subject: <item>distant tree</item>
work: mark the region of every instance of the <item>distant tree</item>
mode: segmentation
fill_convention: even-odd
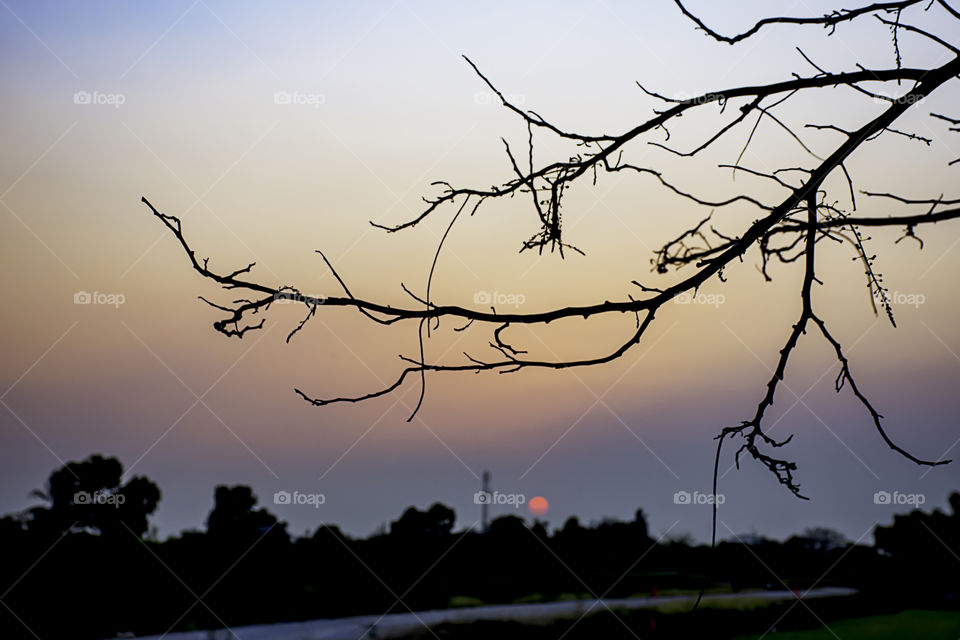
[[[875,543],[878,549],[903,557],[939,557],[945,561],[949,552],[956,556],[960,554],[960,494],[954,491],[949,497],[952,513],[948,515],[936,508],[929,513],[916,509],[906,514],[895,514],[892,526],[877,526],[874,531]],[[918,567],[939,566],[938,562],[918,564]]]
[[[755,532],[740,534],[735,537],[737,543],[751,547],[761,547],[773,545],[777,545],[777,542],[760,534]]]
[[[246,543],[269,535],[289,539],[285,523],[281,523],[276,517],[265,509],[255,509],[258,500],[250,487],[242,485],[230,487],[221,485],[216,487],[214,497],[214,506],[207,519],[207,532],[210,537]]]
[[[789,548],[799,548],[805,550],[810,550],[820,552],[827,552],[847,546],[849,542],[843,534],[833,529],[822,527],[806,528],[801,535],[793,536],[786,541],[785,545]]]
[[[577,516],[570,516],[565,522],[559,533],[566,535],[572,536],[580,534],[584,530]]]
[[[957,579],[956,564],[960,551],[960,494],[954,491],[949,497],[952,513],[948,515],[936,508],[929,513],[916,509],[907,514],[894,515],[892,526],[876,526],[874,532],[875,546],[892,557],[895,570],[902,582],[909,582],[913,591],[946,591],[953,594],[954,598],[960,597],[960,583]]]
[[[411,538],[426,539],[449,536],[452,531],[456,518],[454,510],[440,503],[436,503],[425,511],[421,511],[411,506],[405,511],[398,520],[390,524],[390,535],[394,536]]]
[[[313,540],[319,542],[324,542],[339,541],[344,542],[348,540],[348,538],[341,530],[338,526],[334,525],[324,524],[317,528],[312,537]]]
[[[674,534],[671,534],[666,537],[663,544],[668,547],[691,547],[695,546],[695,541],[692,535],[688,533],[678,533]]]
[[[504,515],[496,518],[491,521],[489,529],[489,533],[492,538],[503,540],[516,539],[530,540],[530,535],[526,524],[522,518],[514,515]]]
[[[530,528],[531,532],[538,538],[545,541],[549,538],[549,534],[547,530],[546,522],[537,519]]]
[[[409,322],[416,326],[420,349],[402,359],[405,367],[381,388],[342,397],[318,397],[295,388],[296,393],[314,406],[363,401],[387,395],[412,379],[420,384],[420,399],[410,417],[422,406],[428,376],[444,372],[492,372],[589,367],[614,361],[648,339],[649,329],[667,304],[696,296],[706,282],[725,281],[725,270],[752,255],[763,278],[770,280],[777,263],[802,265],[797,314],[755,409],[740,422],[719,429],[717,458],[726,439],[738,443],[736,462],[745,453],[771,472],[790,492],[802,498],[794,463],[777,452],[791,440],[771,437],[765,419],[802,335],[819,334],[840,365],[835,390],[848,389],[865,410],[880,438],[894,451],[920,465],[935,466],[949,461],[920,459],[902,448],[887,435],[881,414],[855,380],[848,354],[815,305],[815,287],[823,282],[821,244],[847,245],[859,258],[874,313],[881,311],[894,323],[892,302],[864,233],[877,228],[903,229],[902,239],[923,247],[919,229],[960,217],[958,181],[920,195],[863,190],[861,196],[891,205],[886,217],[857,214],[858,193],[847,165],[852,158],[871,152],[870,142],[880,137],[911,145],[932,145],[929,137],[894,127],[905,113],[919,111],[925,98],[956,84],[960,71],[959,12],[945,0],[887,0],[810,17],[770,16],[733,36],[722,35],[676,0],[677,9],[713,41],[733,45],[785,26],[827,28],[829,35],[855,21],[878,20],[877,38],[863,48],[863,62],[887,53],[891,63],[882,66],[850,65],[845,70],[830,70],[802,50],[797,62],[809,70],[802,74],[785,68],[777,81],[719,88],[693,97],[670,97],[639,86],[658,106],[650,116],[616,132],[574,131],[517,106],[467,58],[477,77],[526,128],[521,150],[504,140],[508,176],[497,185],[456,187],[441,180],[419,214],[391,226],[370,223],[391,233],[409,229],[445,210],[452,213],[448,228],[494,203],[516,197],[526,199],[537,231],[519,244],[520,251],[578,253],[563,223],[567,194],[578,185],[589,188],[606,174],[637,176],[703,210],[703,218],[654,250],[651,261],[657,282],[626,284],[618,299],[577,300],[535,312],[498,309],[479,299],[471,307],[434,299],[430,287],[445,233],[420,291],[402,287],[412,300],[405,307],[355,296],[325,255],[318,251],[343,290],[305,296],[301,288],[250,279],[253,263],[233,271],[216,271],[190,246],[178,217],[160,212],[144,197],[143,201],[179,242],[194,270],[230,291],[231,302],[209,304],[225,314],[212,325],[221,334],[238,338],[263,327],[265,314],[278,299],[303,304],[305,315],[286,337],[290,340],[323,309],[349,306],[380,325]],[[624,318],[619,346],[576,359],[536,358],[510,335],[517,324],[536,328],[565,318],[592,321],[601,317]],[[747,144],[728,146],[729,160],[717,167],[741,179],[736,196],[720,198],[681,184],[656,162],[668,158],[689,158],[714,147],[734,129],[742,130]],[[423,341],[439,329],[441,319],[455,321],[455,330],[487,331],[490,351],[432,361],[424,355]],[[799,96],[834,102],[841,87],[863,102],[841,123],[838,109],[826,115],[827,122],[804,121],[808,109],[787,116],[782,105]],[[764,134],[754,135],[763,122],[787,134],[803,155],[798,165],[775,156],[754,159],[748,148]],[[670,133],[712,108],[718,121],[701,143],[680,149]],[[943,53],[939,63],[909,67],[900,46],[908,39],[922,41]],[[960,114],[930,113],[929,129],[947,137],[960,131]],[[745,207],[752,213],[741,222],[713,219],[714,209]],[[540,145],[542,136],[569,147],[549,158]],[[919,170],[892,153],[883,160],[905,172]],[[925,13],[935,15],[934,32],[916,26]],[[629,161],[637,142],[643,144],[639,160]],[[794,49],[793,39],[783,36],[776,43]],[[763,305],[755,306],[755,322],[763,322]],[[685,267],[686,276],[658,278]],[[724,11],[733,5],[713,2]]]
[[[635,513],[634,521],[630,524],[633,535],[642,540],[649,540],[648,526],[645,515],[642,509],[637,509]]]
[[[45,490],[36,490],[31,494],[46,501],[48,505],[30,509],[26,521],[27,528],[33,532],[59,533],[71,530],[86,530],[107,535],[128,535],[132,533],[139,537],[149,530],[148,516],[155,511],[161,496],[159,488],[146,477],[137,476],[122,485],[123,467],[119,460],[95,454],[81,462],[70,462],[50,474]]]

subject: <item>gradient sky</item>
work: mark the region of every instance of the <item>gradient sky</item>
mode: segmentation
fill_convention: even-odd
[[[471,526],[480,514],[472,501],[483,469],[492,470],[494,489],[548,497],[552,526],[575,514],[586,522],[646,510],[654,534],[709,536],[709,510],[673,504],[674,491],[709,491],[716,432],[751,416],[799,306],[799,269],[775,265],[771,284],[758,274],[756,252],[702,290],[726,296],[723,305],[667,305],[641,345],[617,362],[592,370],[432,377],[419,418],[405,423],[419,391],[414,384],[367,404],[313,408],[293,394],[294,385],[317,397],[361,393],[391,382],[416,344],[416,324],[382,328],[345,309],[323,310],[290,345],[283,338],[301,317],[300,308],[275,309],[261,332],[228,341],[209,326],[220,316],[196,298],[233,299],[192,272],[176,242],[138,201],[145,195],[162,211],[179,216],[196,251],[224,272],[256,260],[259,279],[326,295],[338,290],[314,250],[323,249],[359,296],[406,305],[400,282],[422,293],[433,252],[453,209],[406,233],[385,235],[367,221],[398,222],[413,216],[434,180],[484,187],[510,177],[499,136],[521,147],[527,134],[518,119],[490,102],[484,86],[459,56],[466,54],[511,98],[567,128],[591,133],[623,131],[649,116],[655,104],[633,82],[672,96],[811,73],[795,46],[834,71],[894,66],[889,33],[874,21],[842,27],[829,39],[822,29],[770,28],[737,48],[716,43],[695,30],[671,2],[296,2],[263,5],[210,0],[156,3],[2,1],[0,5],[0,132],[0,285],[5,303],[0,320],[0,513],[35,505],[29,496],[60,463],[103,452],[158,483],[164,495],[153,521],[162,536],[202,525],[216,484],[248,484],[297,534],[327,521],[364,536],[408,507],[442,501],[458,511],[458,527]],[[960,457],[960,337],[955,277],[960,267],[960,223],[923,230],[924,251],[894,230],[873,232],[869,245],[897,304],[898,329],[871,312],[861,267],[847,247],[824,247],[814,302],[852,357],[854,375],[886,418],[890,436],[922,458]],[[812,334],[803,339],[769,417],[773,436],[797,435],[784,453],[799,463],[798,478],[810,502],[797,501],[751,460],[722,478],[721,538],[751,531],[778,538],[819,524],[870,543],[873,525],[890,521],[895,510],[872,502],[876,490],[922,493],[934,507],[960,486],[960,461],[928,472],[888,450],[851,394],[831,389],[837,368],[826,345]],[[521,242],[538,230],[533,213],[519,200],[491,205],[455,226],[438,264],[433,300],[470,306],[477,291],[522,294],[524,311],[627,297],[633,278],[654,286],[677,278],[649,273],[651,252],[704,215],[650,180],[614,175],[570,192],[566,235],[587,257],[517,254]],[[848,164],[858,188],[922,197],[956,194],[960,137],[923,114],[936,110],[956,117],[960,91],[946,86],[896,125],[934,139],[930,147],[886,136],[863,147]],[[661,168],[678,186],[716,199],[742,191],[772,200],[779,193],[763,181],[716,170],[716,163],[734,161],[749,130],[743,127],[702,158],[683,162],[640,141],[629,148],[631,162]],[[514,341],[543,356],[597,353],[617,344],[634,323],[626,317],[513,330]],[[856,127],[883,107],[848,90],[824,90],[790,102],[778,113],[793,125],[830,122]],[[710,25],[729,33],[770,12],[820,16],[830,2],[743,2],[731,13],[690,1]],[[755,169],[813,162],[777,125],[765,121],[743,163]],[[427,345],[428,357],[483,354],[488,331],[454,333],[448,321]],[[671,126],[672,142],[683,149],[703,140],[720,121],[711,107]],[[901,33],[905,65],[934,65],[945,55],[922,40]],[[273,506],[277,490],[325,493],[323,508]],[[734,234],[758,214],[748,206],[717,211],[717,227]],[[123,294],[121,307],[73,304],[77,291]],[[822,156],[840,143],[837,133],[806,131],[806,140]],[[540,135],[537,159],[567,158],[572,148]],[[860,198],[864,216],[904,211]],[[306,97],[311,104],[275,104],[278,90]],[[77,91],[100,97],[123,104],[75,104]],[[832,196],[848,207],[845,182],[832,180]],[[918,23],[940,23],[934,9]]]

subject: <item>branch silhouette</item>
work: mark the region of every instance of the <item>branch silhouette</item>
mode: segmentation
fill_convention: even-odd
[[[650,260],[656,274],[687,268],[691,272],[674,284],[659,289],[634,282],[640,291],[624,292],[623,298],[525,313],[440,304],[429,290],[442,240],[430,268],[425,297],[400,284],[414,302],[407,306],[394,306],[355,295],[324,254],[319,253],[342,289],[334,295],[307,295],[293,285],[271,285],[250,278],[254,263],[226,274],[210,269],[207,258],[199,262],[178,217],[160,212],[145,196],[142,201],[178,240],[195,272],[229,290],[244,290],[246,296],[226,305],[207,303],[228,314],[213,324],[215,331],[241,339],[247,332],[262,328],[271,305],[280,299],[305,304],[307,315],[287,336],[288,342],[327,307],[350,307],[380,325],[416,320],[420,350],[416,357],[401,356],[404,368],[384,387],[350,396],[324,397],[296,388],[295,393],[314,406],[362,402],[392,393],[412,378],[420,381],[420,400],[407,420],[412,420],[423,404],[427,374],[446,372],[486,372],[511,373],[527,369],[558,369],[596,366],[616,360],[643,342],[661,307],[683,295],[695,294],[713,276],[723,281],[724,269],[757,249],[763,276],[770,281],[769,264],[802,262],[801,311],[782,348],[773,373],[752,417],[718,432],[718,454],[725,439],[742,439],[734,457],[738,466],[744,452],[768,469],[793,495],[803,498],[795,475],[797,464],[775,453],[793,438],[777,441],[764,430],[764,419],[802,337],[812,325],[834,351],[841,368],[835,386],[838,392],[847,386],[870,416],[879,435],[890,448],[918,465],[937,466],[950,461],[921,459],[898,445],[886,433],[881,416],[855,382],[845,351],[814,307],[817,245],[824,240],[851,245],[862,263],[875,314],[880,306],[894,323],[892,306],[859,229],[893,227],[922,244],[916,229],[960,218],[957,197],[916,198],[861,190],[861,196],[890,200],[895,206],[925,206],[925,213],[892,212],[885,217],[856,215],[856,189],[844,163],[867,143],[887,133],[909,142],[928,142],[927,138],[893,128],[898,118],[960,75],[960,53],[948,42],[904,21],[908,9],[930,11],[934,3],[915,0],[876,3],[812,18],[770,17],[735,36],[721,36],[675,0],[682,13],[713,39],[735,45],[773,24],[818,25],[831,29],[863,17],[876,16],[895,34],[896,67],[829,72],[800,52],[817,73],[773,83],[724,88],[687,99],[670,98],[638,85],[643,92],[664,105],[649,118],[619,134],[575,133],[512,103],[470,58],[463,57],[476,76],[528,127],[526,169],[508,142],[503,140],[511,177],[490,188],[456,187],[444,181],[431,183],[440,193],[425,199],[426,206],[412,218],[392,225],[370,224],[391,233],[410,229],[447,206],[458,210],[446,233],[469,204],[471,217],[485,204],[520,194],[530,198],[540,231],[521,242],[519,251],[556,252],[562,258],[577,248],[565,240],[563,225],[564,195],[575,182],[595,180],[598,173],[625,173],[654,178],[661,187],[678,198],[711,211],[700,222],[664,244]],[[720,199],[682,189],[662,171],[623,160],[629,143],[644,142],[683,158],[699,155],[733,130],[745,126],[750,115],[757,119],[735,163],[718,166],[769,180],[784,190],[778,201],[768,202],[747,193]],[[512,326],[545,324],[567,318],[591,318],[628,313],[636,318],[614,349],[579,359],[536,359],[502,335]],[[845,86],[884,108],[852,130],[829,124],[809,124],[804,129],[825,130],[840,136],[837,146],[821,159],[775,111],[797,94]],[[815,160],[805,167],[783,167],[766,172],[740,165],[759,123],[765,117],[784,129]],[[468,321],[455,331],[491,330],[490,357],[463,353],[463,360],[430,362],[423,357],[424,330],[444,317]],[[680,151],[644,138],[646,134],[666,129],[686,113],[716,104],[722,112],[740,100],[735,117],[690,151]],[[951,55],[943,65],[927,68],[901,66],[898,30],[938,43]],[[573,142],[579,150],[570,158],[534,165],[535,132]],[[713,209],[744,203],[757,209],[760,217],[736,230],[721,230],[712,224]],[[852,208],[850,212],[827,198],[824,181],[838,171],[846,180]],[[899,97],[884,96],[861,86],[865,83],[889,85],[911,84]],[[960,16],[944,1],[937,2],[947,21],[960,20]],[[929,114],[942,123],[957,125],[960,120],[942,114]],[[881,17],[896,13],[895,22]]]

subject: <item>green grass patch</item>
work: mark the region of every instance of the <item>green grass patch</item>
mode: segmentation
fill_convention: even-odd
[[[713,600],[709,598],[709,594],[705,594],[704,598],[699,605],[699,609],[722,609],[727,610],[750,611],[760,608],[769,607],[776,604],[780,604],[789,599],[777,600],[772,600],[764,598],[752,597],[749,593],[735,598],[728,598]],[[680,614],[690,611],[692,602],[673,602],[658,605],[653,609],[662,613],[675,614]],[[690,596],[695,599],[696,593]]]
[[[778,633],[766,636],[769,638],[774,637],[778,640],[835,640],[837,636],[845,640],[902,640],[908,638],[921,638],[925,640],[957,640],[960,636],[960,612],[908,610],[892,615],[884,615],[837,621],[828,625],[829,629],[823,628],[807,631],[799,631]],[[756,640],[762,636],[756,635],[738,637],[737,640]]]
[[[513,600],[512,604],[536,604],[548,602],[551,600],[538,592],[535,593],[529,594]]]
[[[451,596],[449,603],[449,607],[453,608],[472,607],[481,606],[485,604],[481,599],[468,596]]]

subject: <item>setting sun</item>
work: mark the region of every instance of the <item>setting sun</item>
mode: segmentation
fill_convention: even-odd
[[[536,496],[529,501],[528,508],[531,514],[538,517],[547,514],[549,507],[549,503],[543,496]]]

